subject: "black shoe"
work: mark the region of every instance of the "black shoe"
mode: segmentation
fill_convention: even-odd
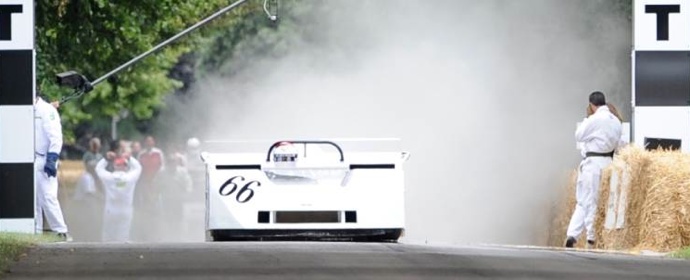
[[[73,238],[67,233],[57,233],[57,236],[61,241],[66,242],[72,242],[73,240]]]
[[[573,237],[568,237],[566,241],[565,246],[567,248],[573,248],[575,243],[576,243],[576,239]]]

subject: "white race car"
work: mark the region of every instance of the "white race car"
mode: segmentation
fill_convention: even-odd
[[[409,157],[409,153],[398,150],[361,151],[354,147],[366,141],[347,141],[314,140],[310,141],[287,141],[267,142],[252,151],[225,149],[240,142],[215,142],[208,146],[221,147],[215,151],[206,151],[201,154],[206,167],[206,231],[207,241],[273,240],[339,240],[396,242],[403,233],[405,227],[404,202],[404,181],[403,164]],[[385,140],[395,143],[399,140]]]

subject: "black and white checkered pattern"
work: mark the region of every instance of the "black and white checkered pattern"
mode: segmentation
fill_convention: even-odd
[[[633,142],[642,147],[653,150],[658,148],[675,149],[685,152],[690,152],[690,106],[690,98],[688,94],[690,90],[690,14],[690,0],[661,1],[653,0],[635,0],[633,12],[633,47],[631,56],[632,72],[632,106]]]
[[[35,93],[34,19],[34,4],[32,0],[1,0],[0,5],[0,231],[21,232],[34,233],[34,205],[35,201],[34,162],[34,116],[33,97]]]

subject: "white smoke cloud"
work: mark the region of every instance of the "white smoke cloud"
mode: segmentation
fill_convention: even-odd
[[[574,141],[575,124],[584,117],[587,95],[593,90],[603,90],[625,115],[629,115],[629,64],[630,24],[624,16],[610,11],[610,1],[485,0],[481,1],[323,1],[333,9],[315,15],[306,40],[280,59],[255,57],[255,62],[231,79],[210,76],[199,82],[196,100],[186,106],[193,113],[188,122],[195,126],[203,125],[206,139],[262,139],[350,137],[401,137],[404,148],[414,154],[406,166],[407,241],[452,244],[477,243],[544,244],[551,206],[562,189],[568,174],[579,163]]]

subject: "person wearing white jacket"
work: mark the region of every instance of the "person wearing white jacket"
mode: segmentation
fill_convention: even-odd
[[[582,143],[581,150],[584,158],[580,164],[576,186],[576,205],[567,230],[567,236],[565,247],[574,247],[578,236],[586,229],[587,245],[590,247],[595,245],[595,231],[593,227],[594,219],[597,207],[599,187],[601,179],[602,170],[611,164],[614,154],[621,144],[622,132],[622,124],[619,118],[612,113],[607,105],[604,94],[600,92],[592,92],[589,97],[589,105],[594,113],[586,118],[577,128],[575,134],[576,142]]]
[[[63,136],[60,116],[56,108],[47,102],[40,95],[34,98],[35,104],[34,110],[35,114],[34,136],[35,134],[35,182],[36,186],[35,219],[35,229],[37,233],[43,233],[43,219],[44,213],[46,218],[48,226],[64,241],[72,241],[72,237],[69,235],[68,230],[58,198],[58,185],[57,174],[59,155],[62,150],[63,142]]]
[[[137,182],[141,174],[142,166],[134,157],[126,156],[116,156],[110,151],[106,158],[100,160],[96,167],[96,173],[103,183],[105,196],[105,201],[103,227],[102,238],[104,242],[124,242],[129,241],[133,212],[133,198]],[[112,159],[113,163],[113,171],[105,170],[108,163],[108,159]]]

